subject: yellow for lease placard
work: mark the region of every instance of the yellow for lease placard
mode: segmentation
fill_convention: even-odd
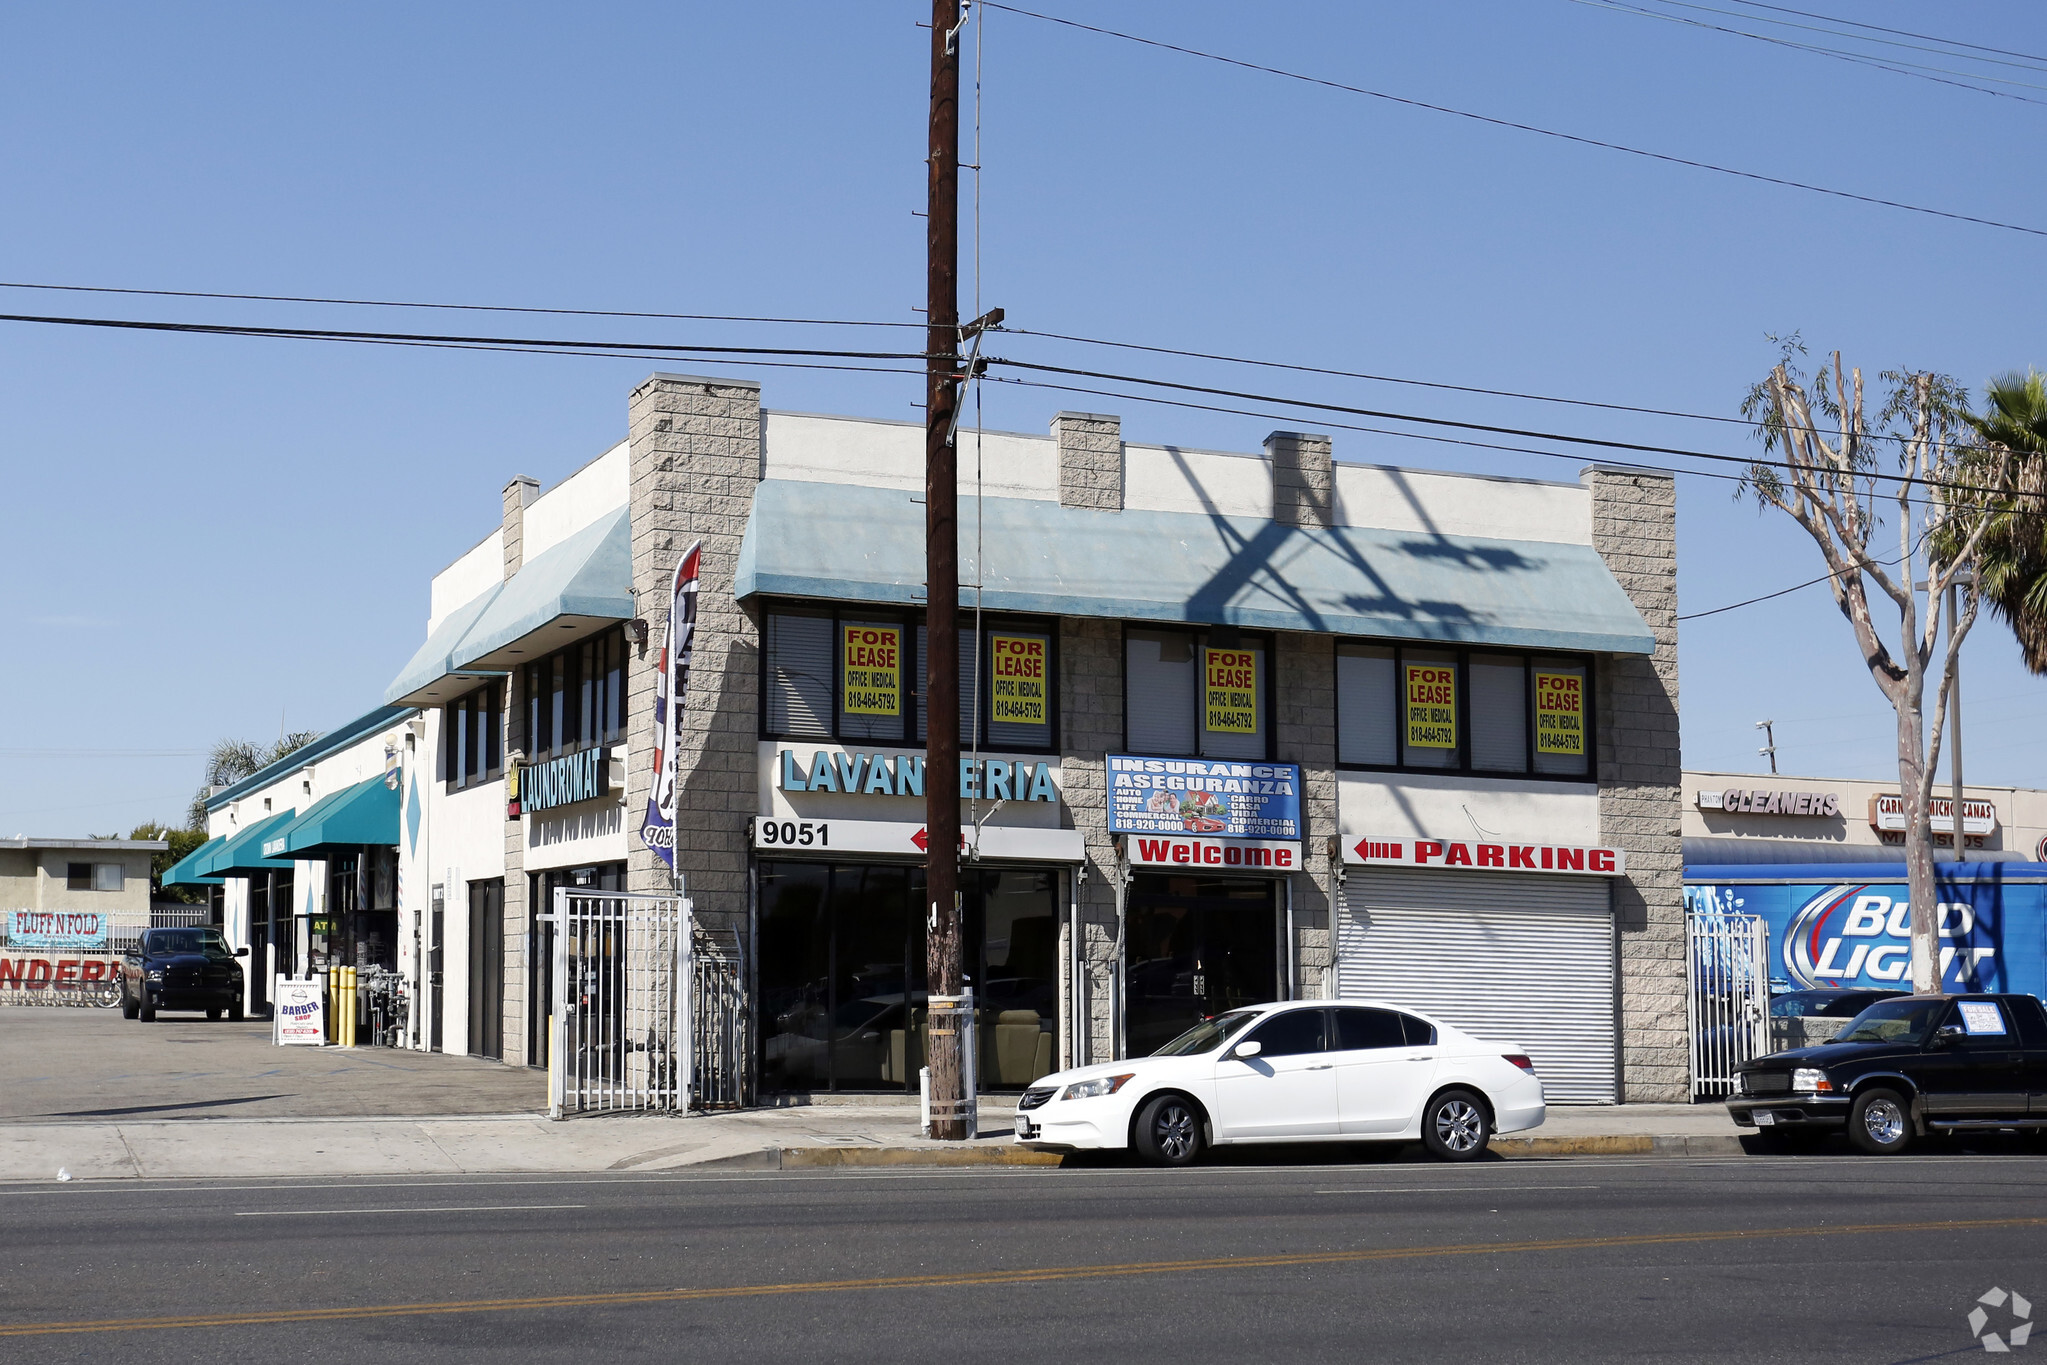
[[[896,626],[850,625],[843,626],[842,659],[843,712],[853,715],[895,716],[902,715],[902,629]]]
[[[1585,703],[1583,678],[1576,674],[1536,670],[1533,674],[1535,694],[1536,753],[1581,757],[1585,752]]]
[[[991,633],[990,638],[991,678],[991,720],[996,723],[1049,725],[1048,670],[1048,640],[1044,637]]]
[[[1211,732],[1253,734],[1257,733],[1257,656],[1254,650],[1207,648],[1204,653],[1205,703],[1205,728]]]
[[[1406,744],[1412,748],[1453,749],[1457,747],[1456,694],[1456,672],[1451,664],[1405,664],[1405,691]]]

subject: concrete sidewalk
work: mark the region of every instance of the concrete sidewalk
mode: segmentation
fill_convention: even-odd
[[[887,1097],[860,1097],[838,1102],[683,1117],[584,1117],[556,1123],[532,1114],[393,1117],[151,1118],[0,1123],[0,1181],[49,1181],[63,1169],[74,1179],[365,1176],[501,1173],[645,1172],[711,1166],[774,1169],[827,1166],[1056,1164],[1059,1158],[1018,1148],[1009,1139],[1014,1110],[1001,1103],[983,1102],[980,1138],[970,1143],[937,1143],[918,1138],[916,1104]],[[1551,1110],[1547,1124],[1533,1133],[1496,1139],[1495,1150],[1508,1157],[1595,1155],[1739,1155],[1737,1131],[1719,1105],[1639,1105]],[[1280,1159],[1370,1159],[1364,1147],[1261,1149]]]

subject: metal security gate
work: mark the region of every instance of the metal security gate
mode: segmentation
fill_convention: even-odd
[[[698,927],[693,930],[690,969],[689,1006],[691,1014],[691,1085],[689,1103],[694,1109],[737,1108],[750,1102],[751,1012],[746,1008],[743,945],[738,933],[714,932]]]
[[[1337,995],[1347,999],[1376,999],[1417,1009],[1486,1041],[1517,1046],[1533,1059],[1548,1100],[1557,1103],[1613,1103],[1617,1098],[1615,935],[1608,886],[1601,878],[1351,868],[1338,932]]]
[[[557,888],[553,908],[553,1012],[549,1036],[550,1118],[562,1118],[573,1113],[633,1111],[682,1111],[689,1103],[687,1059],[691,1058],[689,984],[692,980],[689,901],[673,895],[590,892]]]
[[[1687,913],[1688,1018],[1693,1099],[1731,1095],[1735,1070],[1742,1062],[1769,1051],[1768,938],[1766,925],[1761,916],[1696,908]]]

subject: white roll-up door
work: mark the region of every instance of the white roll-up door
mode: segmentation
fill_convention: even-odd
[[[1597,878],[1471,874],[1354,867],[1348,871],[1338,946],[1338,995],[1404,1004],[1488,1041],[1516,1045],[1532,1058],[1552,1102],[1609,1104],[1617,1099],[1615,1027],[1616,1004],[1614,931],[1607,881]]]

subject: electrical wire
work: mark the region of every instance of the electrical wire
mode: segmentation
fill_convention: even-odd
[[[993,0],[980,2],[1025,17],[1274,76],[1476,122],[1675,165],[1831,197],[2045,238],[2047,229],[2022,225],[1764,174],[1594,138],[1397,95],[1018,7]]]
[[[1972,81],[1983,80],[2035,90],[2047,90],[2047,86],[1977,73],[1959,72],[1893,58],[1862,54],[1761,34],[1613,0],[1571,0],[1577,4],[1640,16],[1751,40],[1947,86],[2037,105],[2047,105],[2047,101],[2005,90],[1996,90]],[[1726,13],[1699,6],[1683,6],[1713,13]],[[1682,0],[1663,0],[1675,4]]]
[[[1976,44],[1903,30],[1763,3],[1758,0],[1732,0],[1747,8],[1773,11],[1872,31],[1922,39],[1932,42],[2017,58],[2047,66],[2047,58],[2010,50]]]
[[[924,328],[924,323],[891,321],[560,308],[373,299],[342,297],[282,295],[210,291],[126,288],[103,286],[0,281],[0,289],[9,289],[106,294],[130,296],[297,303],[383,308],[483,312],[519,314],[848,327]]]
[[[1865,38],[1831,29],[1742,14],[1689,0],[1653,0],[1658,4],[1673,8],[1774,25],[1851,41],[1872,44],[2026,71],[2035,74],[2047,74],[2047,69],[2035,63],[1971,57],[1940,47],[1930,47],[1920,43],[1906,43],[1878,38]],[[1987,80],[1998,78],[1973,72],[1959,72],[1944,68],[1927,67],[1893,58],[1879,58],[1849,49],[1827,48],[1765,37],[1765,41],[1782,42],[1786,45],[1806,47],[1810,50],[1871,60],[1893,60],[1904,66]],[[1743,30],[1721,30],[1751,37],[1763,37]],[[2024,82],[2000,82],[2020,85],[2026,88],[2047,88]],[[1656,17],[1673,18],[1653,10],[1642,10]],[[1702,27],[1720,27],[1688,19]]]

